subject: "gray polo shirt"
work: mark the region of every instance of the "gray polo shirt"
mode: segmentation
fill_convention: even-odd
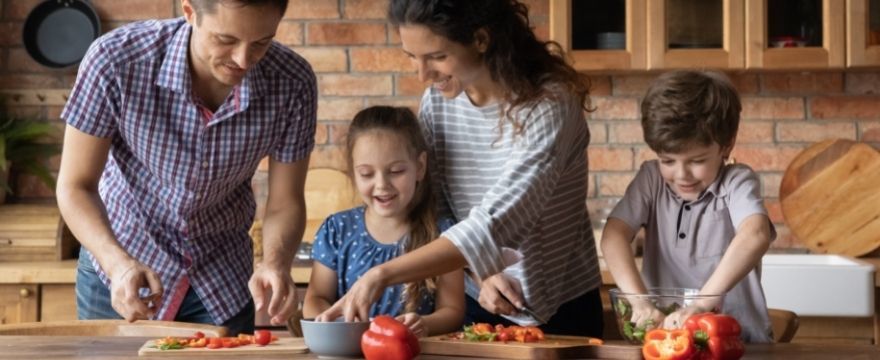
[[[643,278],[647,287],[668,287],[701,288],[715,270],[743,220],[754,214],[767,214],[760,192],[758,177],[749,167],[741,164],[727,165],[722,168],[717,180],[694,201],[686,202],[668,187],[661,176],[657,159],[643,163],[635,178],[628,187],[624,196],[609,216],[623,221],[634,230],[644,227],[646,231],[642,272]],[[742,326],[744,340],[751,342],[772,342],[772,332],[763,291],[760,284],[760,265],[751,271],[724,297],[722,311],[736,318]],[[775,229],[771,225],[771,240],[776,237]]]

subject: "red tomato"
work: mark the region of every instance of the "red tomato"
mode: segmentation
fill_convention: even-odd
[[[194,335],[195,338],[200,339],[205,337],[205,334],[203,332],[199,331],[197,331]]]
[[[271,331],[267,330],[256,330],[254,336],[254,341],[257,345],[264,346],[270,343],[272,339],[272,336]]]

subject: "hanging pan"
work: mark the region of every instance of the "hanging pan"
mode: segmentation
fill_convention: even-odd
[[[82,59],[92,41],[100,35],[100,21],[96,12],[89,2],[85,0],[48,0],[39,4],[30,12],[25,21],[23,32],[23,42],[28,53],[34,60],[43,65],[50,67],[61,68],[76,64]]]

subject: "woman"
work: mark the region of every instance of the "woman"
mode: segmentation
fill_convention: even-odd
[[[377,300],[385,287],[434,276],[468,265],[466,323],[477,322],[530,325],[538,324],[548,333],[602,337],[602,307],[598,291],[601,281],[594,241],[586,207],[588,127],[582,114],[588,104],[588,82],[565,62],[558,45],[538,41],[529,27],[526,5],[514,0],[391,0],[389,12],[390,21],[399,31],[402,47],[417,68],[420,80],[433,82],[422,98],[420,116],[432,155],[442,212],[458,222],[429,244],[368,271],[324,316],[344,316],[346,320],[366,319],[371,304]]]

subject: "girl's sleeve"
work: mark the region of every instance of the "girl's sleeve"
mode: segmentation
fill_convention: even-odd
[[[338,253],[340,246],[340,238],[341,232],[335,225],[334,217],[330,216],[321,225],[316,234],[313,244],[312,255],[313,259],[317,261],[331,269],[336,269]]]

